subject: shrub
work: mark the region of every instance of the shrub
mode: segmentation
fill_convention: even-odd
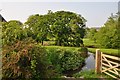
[[[86,58],[88,55],[88,49],[85,47],[81,47],[80,50],[79,48],[77,52],[81,55],[81,57]]]
[[[79,54],[68,51],[64,51],[64,54],[62,58],[61,59],[60,63],[63,70],[63,71],[70,70],[74,70],[78,68],[83,64],[84,60]]]
[[[81,66],[84,62],[84,58],[80,57],[82,56],[77,53],[69,50],[61,49],[51,48],[49,49],[48,47],[47,51],[48,49],[49,60],[51,64],[52,66],[53,64],[53,67],[57,72],[61,74],[65,71],[68,70],[72,70],[76,69]]]
[[[47,54],[48,52],[48,57],[50,65],[51,63],[51,68],[57,72],[55,73],[61,74],[62,72],[61,66],[60,63],[61,58],[63,54],[63,53],[62,49],[59,49],[51,48],[46,50],[48,50]]]
[[[48,69],[49,65],[47,58],[46,50],[42,47],[39,46],[41,45],[37,45],[33,40],[28,38],[29,39],[26,39],[22,41],[17,41],[16,44],[12,45],[4,45],[3,47],[2,56],[3,54],[2,61],[3,65],[2,66],[2,72],[3,76],[1,77],[5,78],[8,78],[21,79],[21,78],[26,79],[31,78],[36,79],[51,77],[50,72]]]

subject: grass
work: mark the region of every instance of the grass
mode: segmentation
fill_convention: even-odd
[[[106,80],[114,80],[114,79],[106,75],[102,74],[97,74],[96,75],[95,70],[85,70],[87,71],[82,71],[73,75],[75,78],[84,78],[86,80],[101,80],[98,78],[104,78]]]
[[[115,56],[120,56],[120,54],[118,54],[118,51],[120,50],[116,49],[107,49],[101,48],[97,48],[98,46],[100,45],[96,43],[92,40],[86,39],[87,38],[83,39],[84,44],[87,48],[88,47],[89,52],[95,53],[96,51],[96,49],[100,49],[101,51],[101,52]],[[80,49],[80,47],[71,47],[57,46],[45,46],[45,47],[50,49],[51,47],[51,49],[56,48],[64,49],[71,50],[72,51],[73,49],[73,51],[76,50]],[[97,47],[95,48],[89,48],[89,46],[92,46]],[[55,43],[53,42],[52,40],[51,44]],[[49,41],[48,43],[50,43]],[[46,41],[46,43],[47,43],[47,42]]]
[[[117,49],[107,49],[101,48],[97,48],[99,45],[99,44],[94,43],[94,41],[87,39],[83,39],[85,47],[86,46],[95,46],[96,48],[88,48],[88,51],[94,53],[96,52],[96,49],[100,49],[101,52],[115,56],[120,56],[119,50]],[[119,54],[118,55],[118,53],[119,53]]]
[[[57,48],[61,49],[65,49],[68,50],[75,51],[82,48],[78,47],[70,47],[58,46],[44,46],[45,48],[50,49],[59,49]]]
[[[83,42],[86,47],[89,46],[99,47],[99,44],[96,43],[92,40],[85,38],[84,37]]]
[[[106,54],[107,54],[115,56],[120,56],[120,54],[118,54],[118,51],[120,50],[116,49],[104,49],[100,48],[100,51]],[[88,51],[94,53],[95,53],[97,48],[88,48]]]

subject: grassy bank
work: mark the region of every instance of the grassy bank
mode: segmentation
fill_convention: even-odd
[[[117,49],[109,49],[99,48],[99,44],[98,44],[91,40],[87,39],[83,39],[84,44],[87,48],[88,46],[88,51],[94,53],[96,52],[96,49],[100,49],[101,52],[115,56],[120,56],[119,50]],[[91,46],[95,47],[96,48],[91,48]],[[118,53],[119,53],[119,54],[118,55]]]
[[[75,51],[82,48],[78,47],[70,47],[58,46],[44,46],[45,48],[50,49],[59,49],[57,48],[61,49],[65,49],[63,50],[67,49],[65,50]]]
[[[58,46],[44,46],[46,49],[51,50],[55,50],[59,49],[65,51],[65,50],[75,53],[80,53],[82,57],[86,57],[87,55],[88,49],[83,47],[70,47]]]
[[[105,49],[99,48],[101,52],[106,53],[104,54],[109,54],[115,56],[120,56],[119,52],[118,54],[119,50],[117,49]],[[94,53],[95,53],[97,48],[88,48],[88,51]]]
[[[104,74],[97,74],[96,75],[95,70],[84,70],[86,71],[82,71],[73,75],[75,78],[84,78],[86,80],[93,80],[91,79],[96,80],[100,80],[103,78],[106,80],[114,80],[114,79]],[[101,78],[101,79],[100,79],[100,78]]]

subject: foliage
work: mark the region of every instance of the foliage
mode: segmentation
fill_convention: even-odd
[[[40,47],[40,45],[36,45],[36,43],[31,39],[28,38],[22,41],[18,41],[12,45],[4,45],[2,52],[2,61],[3,65],[2,66],[2,70],[3,78],[7,78],[20,79],[27,79],[34,78],[32,79],[48,78],[53,76],[52,74],[56,74],[55,73],[52,69],[48,69],[49,65],[46,51],[44,48]],[[54,75],[54,76],[55,78],[56,75]]]
[[[82,56],[80,57],[84,57],[82,58],[87,57],[87,55],[88,49],[85,47],[68,47],[56,46],[43,46],[47,49],[50,50],[55,50],[59,49],[65,51],[67,50],[68,51],[79,54],[80,55]]]
[[[118,26],[119,16],[111,16],[101,29],[97,32],[96,37],[95,35],[97,43],[98,43],[102,46],[101,47],[107,48],[111,48],[116,49],[120,47],[120,33],[119,35],[120,31],[120,26]]]
[[[63,70],[64,71],[69,70],[73,70],[78,69],[81,65],[82,67],[83,62],[84,64],[84,59],[78,54],[68,51],[65,51],[63,57],[62,57],[60,62],[62,63],[60,63]]]
[[[46,48],[48,52],[49,60],[54,67],[57,72],[61,73],[67,70],[72,70],[76,69],[81,66],[82,66],[83,62],[84,64],[84,59],[81,55],[81,53],[77,53],[79,52],[74,50],[75,51],[71,51],[69,48],[69,50],[64,48],[65,49],[59,48],[51,47],[53,48],[49,47],[46,47]]]
[[[104,25],[105,26],[103,26],[97,31],[93,28],[89,29],[88,27],[86,30],[87,32],[86,37],[89,38],[89,39],[94,41],[93,45],[94,44],[95,46],[96,43],[100,45],[96,46],[97,47],[104,48],[108,48],[119,49],[120,47],[120,25],[119,27],[120,20],[120,16],[118,13],[117,15],[113,15],[109,17],[107,21]],[[89,45],[90,42],[86,43],[85,41],[86,44],[84,45],[88,44],[86,45]],[[87,47],[95,47],[92,45],[90,46]]]
[[[97,48],[101,45],[95,42],[94,41],[94,40],[88,38],[84,38],[83,41],[85,47],[93,48]]]
[[[3,23],[2,24],[2,36],[3,44],[12,44],[18,40],[21,40],[27,37],[27,35],[23,28],[23,25],[20,21],[12,20],[11,21]]]
[[[45,41],[46,40],[50,29],[49,30],[49,25],[48,16],[46,15],[41,15],[38,14],[30,16],[25,24],[26,24],[27,35],[28,33],[29,36],[33,36],[31,37],[36,40],[38,42],[42,42],[43,45],[43,41]]]
[[[62,72],[62,71],[61,67],[60,62],[63,52],[63,51],[59,49],[55,49],[54,48],[50,49],[47,49],[48,53],[47,51],[48,55],[49,63],[51,63],[51,68],[55,70],[57,74],[58,73],[61,74]]]
[[[64,11],[58,11],[54,13],[56,19],[54,23],[51,27],[51,28],[53,32],[53,36],[54,36],[56,40],[56,44],[58,45],[69,46],[80,46],[81,43],[82,45],[82,40],[81,40],[84,36],[85,31],[84,29],[85,25],[85,21],[83,17],[80,15],[75,14],[75,13]]]
[[[97,32],[98,31],[94,28],[90,28],[88,29],[87,30],[86,37],[92,40],[94,40],[94,42],[96,42],[95,35]]]
[[[86,58],[88,55],[88,49],[85,47],[82,47],[76,51],[80,54],[81,57]]]
[[[84,47],[82,47],[78,50],[81,52],[88,52],[88,49]]]
[[[32,32],[28,32],[29,35],[30,33],[33,38],[34,39],[39,42],[42,42],[43,45],[43,41],[45,41],[50,39],[51,40],[55,40],[56,44],[56,45],[71,46],[80,46],[80,44],[83,44],[82,39],[84,37],[85,29],[84,30],[86,20],[80,15],[77,14],[72,12],[64,11],[58,11],[54,13],[51,11],[49,11],[48,14],[44,15],[33,15],[29,17],[26,23],[25,24],[29,27],[25,29],[29,29],[27,30]]]

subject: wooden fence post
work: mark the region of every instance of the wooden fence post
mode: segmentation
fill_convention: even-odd
[[[99,49],[96,49],[96,58],[95,69],[95,73],[101,73],[101,53]]]

